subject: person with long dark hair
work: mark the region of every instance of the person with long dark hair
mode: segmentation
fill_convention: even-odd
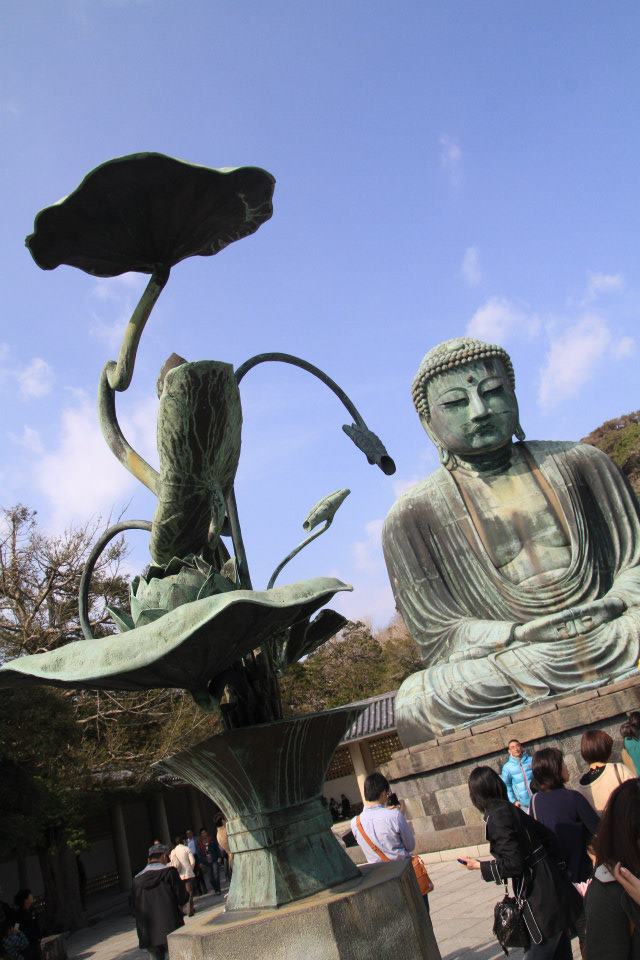
[[[598,828],[599,816],[582,794],[565,786],[569,779],[569,775],[562,752],[558,748],[548,747],[535,752],[532,764],[534,783],[538,790],[532,800],[530,815],[554,833],[573,884],[585,884],[591,877],[592,865],[588,852],[588,847]]]
[[[471,801],[484,817],[487,837],[493,859],[483,862],[471,857],[461,858],[468,870],[481,870],[483,880],[499,884],[511,879],[516,893],[525,900],[523,916],[531,941],[524,955],[525,960],[571,960],[572,953],[569,933],[581,911],[581,900],[565,873],[560,851],[554,834],[510,803],[505,785],[496,772],[487,766],[479,766],[470,773],[468,784]]]
[[[634,901],[632,878],[640,876],[640,781],[634,779],[621,784],[612,794],[602,816],[594,846],[596,855],[596,871],[586,897],[586,954],[588,958],[605,958],[609,960],[638,960],[640,956],[640,909]]]

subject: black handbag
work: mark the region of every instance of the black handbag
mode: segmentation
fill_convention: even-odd
[[[516,896],[510,896],[507,883],[505,881],[505,897],[494,906],[494,917],[493,932],[504,953],[508,957],[508,948],[528,948],[530,944],[530,937],[522,912],[527,902]]]

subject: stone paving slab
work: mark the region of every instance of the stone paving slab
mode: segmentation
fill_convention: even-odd
[[[502,896],[503,888],[483,881],[479,873],[468,871],[455,861],[429,864],[429,871],[436,888],[430,896],[431,917],[443,960],[504,960],[504,955],[491,933],[494,905]],[[146,960],[148,954],[138,948],[133,918],[127,915],[111,918],[73,934],[67,944],[69,960]],[[195,899],[197,914],[221,902],[221,898],[210,894]],[[522,950],[512,950],[509,955],[510,960],[522,960]],[[574,960],[580,959],[577,940],[573,940]],[[398,957],[402,957],[402,945],[398,944]]]

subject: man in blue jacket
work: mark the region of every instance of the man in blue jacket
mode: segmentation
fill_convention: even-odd
[[[508,745],[509,758],[502,767],[501,777],[506,786],[509,799],[514,805],[521,808],[524,812],[528,814],[532,796],[531,784],[532,776],[532,761],[530,756],[524,752],[521,743],[514,738]]]

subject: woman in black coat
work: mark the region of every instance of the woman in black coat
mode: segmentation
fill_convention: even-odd
[[[593,870],[592,863],[588,853],[588,846],[597,832],[600,817],[582,794],[565,786],[569,779],[569,775],[562,752],[558,748],[550,747],[536,751],[533,757],[533,779],[538,791],[533,797],[530,809],[530,815],[554,833],[573,884],[583,884],[591,878]]]
[[[572,954],[569,932],[582,910],[581,899],[568,879],[555,836],[548,830],[510,803],[504,783],[495,771],[488,767],[476,767],[469,776],[469,790],[472,803],[485,816],[486,836],[494,859],[482,862],[470,857],[463,858],[467,869],[480,869],[484,880],[498,884],[505,883],[510,877],[516,892],[526,900],[523,917],[532,942],[524,954],[525,960],[571,960]]]

